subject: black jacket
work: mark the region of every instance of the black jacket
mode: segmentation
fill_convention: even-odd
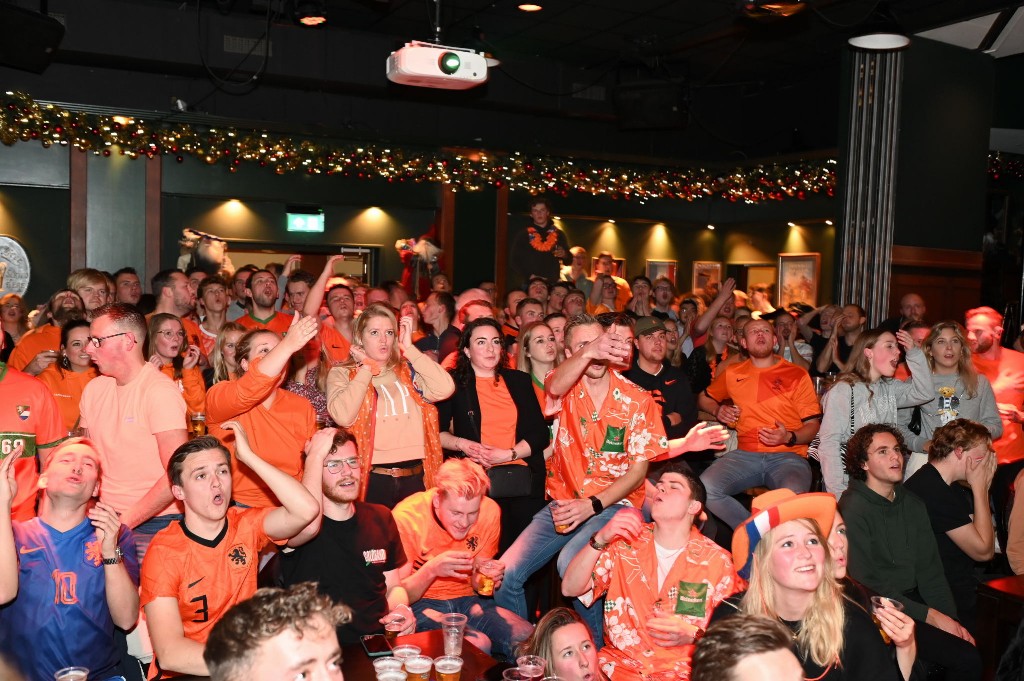
[[[499,372],[517,409],[516,442],[526,440],[530,446],[531,454],[525,461],[531,469],[534,476],[530,497],[543,498],[546,472],[543,451],[549,444],[549,431],[530,378],[525,372],[505,369]],[[456,390],[450,398],[436,403],[441,432],[450,431],[456,436],[477,442],[480,442],[480,426],[486,415],[482,414],[474,380],[463,386],[456,380]],[[446,457],[454,455],[463,456],[460,452],[445,451]]]

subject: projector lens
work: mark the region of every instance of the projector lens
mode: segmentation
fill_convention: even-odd
[[[451,75],[455,73],[459,70],[461,63],[460,57],[456,53],[450,52],[444,52],[439,58],[439,67],[442,72],[447,75]]]

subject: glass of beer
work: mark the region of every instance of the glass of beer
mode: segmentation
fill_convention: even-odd
[[[190,422],[191,438],[196,438],[205,436],[207,433],[206,414],[201,412],[196,412],[191,415]]]
[[[880,596],[871,596],[872,612],[872,619],[878,628],[886,645],[891,644],[891,639],[882,627],[880,622],[875,612],[881,608],[886,607],[901,612],[905,609],[902,602],[893,599]]]
[[[516,658],[517,666],[520,672],[523,674],[525,681],[540,681],[543,679],[546,662],[542,657],[534,655],[527,655]]]
[[[63,668],[55,672],[54,675],[55,681],[87,681],[89,670],[88,668],[77,666]]]
[[[422,652],[420,647],[413,645],[400,645],[394,647],[392,651],[393,656],[403,661],[407,658],[418,656]]]
[[[407,673],[401,670],[388,670],[377,674],[376,677],[377,681],[407,681]]]
[[[458,613],[447,613],[442,616],[442,625],[445,656],[457,656],[461,655],[465,627],[468,619],[466,615]]]
[[[407,619],[404,615],[396,614],[391,617],[385,625],[385,636],[389,643],[394,641],[399,633],[406,628]]]
[[[556,533],[561,534],[565,534],[571,525],[571,523],[560,523],[556,520],[554,520],[554,511],[559,507],[559,503],[556,499],[550,502],[549,506],[551,510]]]
[[[528,678],[522,670],[517,667],[513,667],[503,671],[502,676],[502,681],[529,681]]]
[[[403,661],[392,656],[387,656],[374,659],[372,663],[377,675],[390,671],[402,671],[403,665]]]
[[[404,660],[404,665],[407,676],[407,681],[429,681],[431,669],[433,665],[433,660],[429,656],[418,655],[417,656],[409,657]]]
[[[501,567],[500,562],[493,560],[483,560],[477,559],[474,563],[472,578],[472,584],[475,592],[482,597],[490,597],[494,596],[495,579],[500,573]]]
[[[435,658],[434,663],[434,668],[436,681],[459,681],[463,664],[462,657],[447,655]]]

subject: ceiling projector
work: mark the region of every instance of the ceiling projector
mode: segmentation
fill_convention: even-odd
[[[471,50],[413,41],[391,54],[387,60],[386,69],[387,78],[393,82],[411,86],[442,89],[469,89],[487,81],[487,62],[483,55]]]

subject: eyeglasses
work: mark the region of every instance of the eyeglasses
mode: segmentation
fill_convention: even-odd
[[[336,459],[325,462],[324,467],[332,474],[338,474],[344,465],[353,470],[358,469],[359,465],[358,459],[355,456],[350,458],[342,459]]]
[[[116,337],[130,334],[132,332],[123,332],[101,337],[95,337],[89,336],[86,340],[90,343],[96,348],[100,348],[103,341],[112,338]]]
[[[174,338],[183,339],[186,337],[186,333],[184,331],[180,331],[176,332],[168,330],[162,330],[157,332],[160,335],[169,340]]]

